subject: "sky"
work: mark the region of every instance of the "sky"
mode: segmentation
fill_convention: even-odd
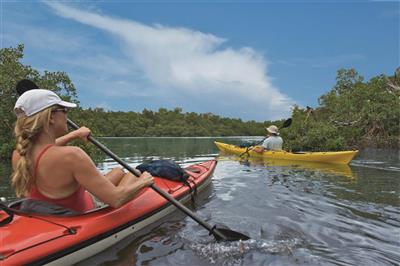
[[[22,43],[25,47],[22,63],[40,71],[63,71],[67,73],[75,85],[81,106],[85,108],[101,107],[107,110],[140,112],[145,108],[156,111],[160,108],[174,109],[179,106],[184,112],[211,113],[224,117],[261,121],[289,118],[294,105],[317,107],[319,97],[334,88],[337,71],[342,68],[354,68],[367,80],[380,74],[393,75],[399,65],[400,1],[182,1],[34,1],[0,0],[1,18],[1,48],[15,47]]]

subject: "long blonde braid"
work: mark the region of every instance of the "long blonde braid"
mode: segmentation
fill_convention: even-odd
[[[32,183],[32,171],[33,173],[32,163],[30,157],[32,148],[36,137],[43,131],[48,131],[51,112],[53,108],[48,108],[32,116],[22,116],[17,119],[14,131],[17,140],[16,149],[20,156],[20,158],[12,175],[11,181],[13,186],[15,189],[17,197],[25,197],[30,190]]]

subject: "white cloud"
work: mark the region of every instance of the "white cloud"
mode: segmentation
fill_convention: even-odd
[[[59,16],[73,20],[105,31],[112,34],[119,40],[123,51],[130,59],[133,67],[128,69],[139,69],[151,85],[154,94],[165,94],[167,90],[171,97],[188,97],[188,99],[196,99],[206,104],[210,110],[204,110],[234,117],[243,108],[242,113],[250,113],[249,117],[259,120],[287,117],[290,112],[290,106],[295,102],[281,92],[272,84],[271,79],[267,74],[267,61],[261,54],[249,47],[237,49],[226,47],[228,41],[221,37],[185,28],[174,28],[161,25],[146,25],[130,20],[111,17],[76,8],[55,2],[46,2]]]
[[[59,59],[59,61],[77,69],[81,69],[85,71],[96,73],[107,73],[107,76],[124,75],[132,75],[135,71],[132,65],[126,60],[119,58],[112,57],[104,54],[97,54],[95,55],[86,55],[83,57],[73,57],[75,58],[67,57],[63,57]]]

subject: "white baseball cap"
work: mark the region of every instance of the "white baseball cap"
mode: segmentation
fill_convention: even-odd
[[[31,116],[53,105],[57,105],[69,108],[73,108],[77,106],[77,104],[64,101],[56,94],[50,90],[38,89],[33,89],[23,93],[18,99],[15,105],[14,110],[15,114],[19,117],[24,116]]]

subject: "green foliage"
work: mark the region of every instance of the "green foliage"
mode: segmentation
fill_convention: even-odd
[[[140,113],[132,112],[115,112],[89,108],[86,110],[79,110],[79,117],[84,117],[86,121],[85,125],[99,132],[96,136],[136,137],[137,136],[220,136],[245,135],[259,135],[265,133],[262,124],[253,121],[245,122],[239,119],[222,118],[216,115],[210,114],[183,113],[181,108],[176,108],[172,110],[161,108],[156,112],[145,109]]]
[[[65,72],[52,72],[44,71],[43,75],[36,70],[29,66],[24,65],[20,62],[23,57],[24,45],[20,45],[15,48],[4,48],[0,50],[0,122],[2,126],[0,128],[0,158],[9,159],[15,146],[15,141],[13,135],[13,130],[16,118],[13,111],[13,108],[18,96],[15,88],[17,83],[22,79],[29,79],[33,81],[41,88],[52,90],[65,100],[79,103],[77,96],[76,90],[69,77]],[[89,148],[86,144],[82,146],[89,154],[94,155],[94,147]]]
[[[333,89],[319,98],[320,107],[316,108],[312,113],[308,113],[306,109],[295,107],[293,111],[293,117],[294,123],[286,134],[285,142],[288,149],[319,150],[336,150],[354,148],[359,148],[364,146],[375,147],[398,147],[399,143],[400,103],[400,72],[398,68],[395,75],[391,77],[381,75],[373,78],[367,82],[363,82],[364,78],[359,75],[354,69],[342,69],[338,71],[337,82]]]

